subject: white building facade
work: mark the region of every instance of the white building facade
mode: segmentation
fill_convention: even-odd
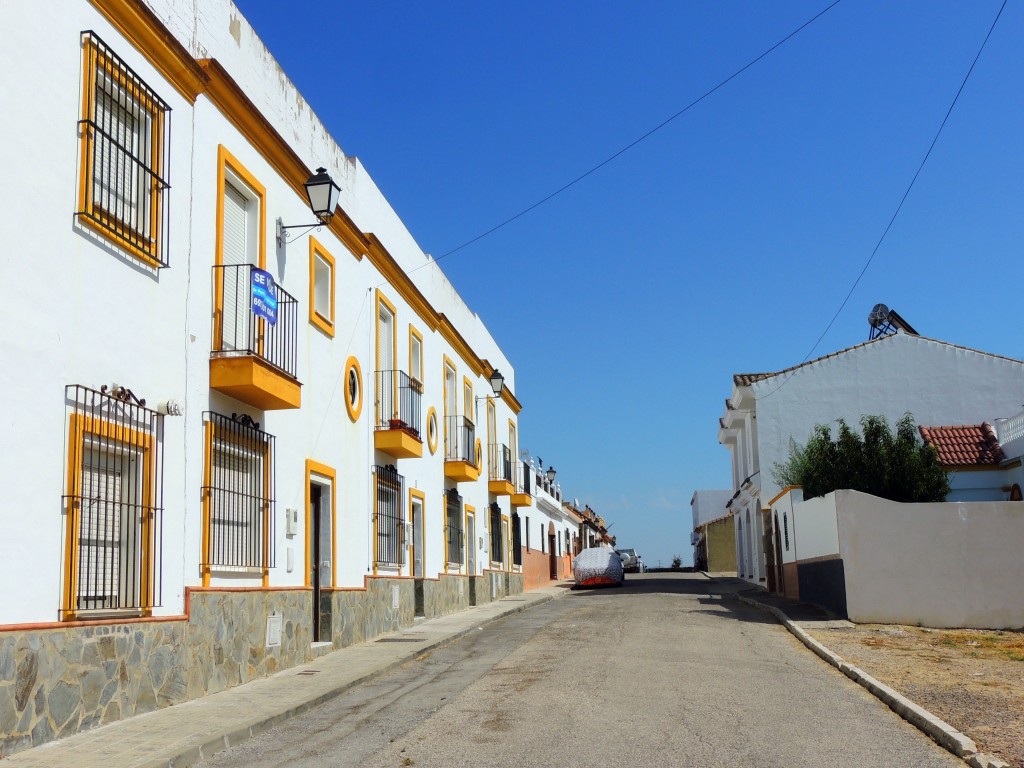
[[[5,370],[0,420],[8,436],[0,463],[3,487],[0,592],[0,753],[6,754],[116,719],[221,690],[410,623],[523,590],[522,570],[514,563],[512,514],[519,483],[514,368],[435,263],[423,253],[357,159],[343,153],[230,0],[207,0],[185,5],[168,0],[75,0],[57,12],[22,1],[0,5],[0,22],[16,33],[0,55],[0,66],[25,74],[4,86],[10,108],[0,118],[0,143],[13,241],[0,256],[9,287],[0,338]],[[278,228],[313,221],[303,186],[322,167],[341,189],[327,222],[314,230]],[[504,382],[497,396],[489,382],[499,370]]]
[[[1024,362],[899,331],[777,373],[735,374],[732,391],[719,425],[718,440],[729,449],[732,461],[733,495],[728,506],[736,521],[737,571],[742,578],[761,584],[767,580],[764,533],[766,516],[774,498],[782,491],[773,477],[773,467],[788,460],[791,439],[804,445],[817,424],[834,425],[839,418],[856,427],[863,415],[882,415],[892,424],[909,411],[918,424],[976,424],[1016,415],[1024,396]]]

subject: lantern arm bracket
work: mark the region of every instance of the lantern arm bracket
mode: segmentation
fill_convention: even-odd
[[[278,247],[281,248],[288,242],[295,237],[299,237],[313,230],[318,230],[324,226],[325,222],[321,221],[309,224],[284,225],[282,219],[277,219],[276,236]],[[304,229],[305,231],[297,234],[293,234],[288,231],[293,229]]]

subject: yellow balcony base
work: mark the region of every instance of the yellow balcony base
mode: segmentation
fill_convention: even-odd
[[[423,454],[423,442],[402,428],[374,431],[374,445],[375,449],[382,451],[396,458],[420,458]]]
[[[210,358],[210,387],[261,410],[275,410],[299,408],[301,404],[301,384],[293,378],[281,372],[254,356]]]
[[[514,487],[511,482],[504,480],[489,480],[488,485],[488,489],[489,493],[502,496],[511,496],[514,492]]]
[[[532,505],[532,498],[530,494],[524,493],[512,493],[510,501],[512,507],[526,507]]]
[[[475,465],[462,461],[445,461],[445,477],[458,482],[465,482],[474,481],[479,478],[479,470]]]

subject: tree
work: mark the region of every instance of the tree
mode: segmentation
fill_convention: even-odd
[[[898,502],[930,502],[943,501],[950,491],[948,476],[940,464],[936,450],[921,441],[912,415],[908,412],[897,422],[895,436],[884,416],[863,416],[860,420],[862,434],[858,434],[842,419],[838,419],[838,434],[834,440],[829,426],[817,424],[806,444],[801,447],[791,437],[789,456],[786,462],[773,466],[773,477],[780,486],[801,485],[806,499],[821,496],[838,489],[853,489]]]

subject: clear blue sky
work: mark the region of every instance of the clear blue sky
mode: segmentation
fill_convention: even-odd
[[[440,262],[462,297],[478,312],[517,370],[521,445],[555,466],[568,498],[577,497],[612,521],[621,546],[635,546],[649,564],[689,555],[690,499],[695,488],[729,488],[729,456],[715,436],[734,372],[777,370],[803,360],[866,262],[907,187],[1000,6],[1000,0],[941,1],[844,0],[828,14],[695,108],[570,190],[517,221]],[[829,2],[345,2],[238,0],[240,8],[348,155],[358,156],[424,250],[438,257],[554,191],[670,116],[824,8]],[[1024,3],[1009,3],[903,212],[816,356],[868,339],[867,313],[875,302],[887,303],[927,336],[1024,359],[1020,290],[1024,259],[1024,90]]]

